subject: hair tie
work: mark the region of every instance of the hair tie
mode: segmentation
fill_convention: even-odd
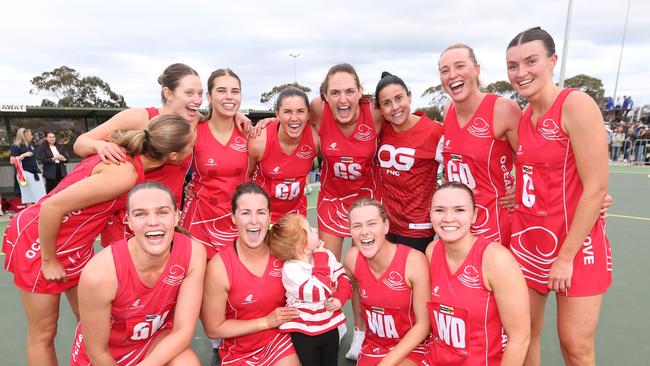
[[[148,130],[146,129],[144,129],[144,136],[145,140],[149,140],[150,136],[150,134]]]

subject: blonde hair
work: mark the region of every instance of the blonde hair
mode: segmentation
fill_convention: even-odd
[[[31,130],[26,128],[19,128],[16,133],[16,135],[14,139],[13,144],[18,146],[23,145],[27,147],[30,145],[26,138],[26,136],[27,132],[31,132]]]
[[[379,213],[380,218],[385,222],[388,218],[384,208],[381,203],[375,200],[368,198],[360,198],[355,201],[350,207],[348,213],[348,217],[352,211],[357,208],[368,206],[372,206],[377,208]]]
[[[111,135],[111,139],[117,144],[124,148],[129,155],[143,155],[153,160],[160,161],[165,159],[170,153],[183,151],[185,147],[192,143],[194,139],[194,129],[188,121],[176,115],[165,114],[158,116],[151,120],[145,130],[117,131]]]
[[[477,59],[474,52],[473,48],[466,44],[462,43],[456,43],[449,46],[440,54],[440,59],[444,53],[451,50],[456,49],[464,49],[468,51],[468,56],[475,66],[479,66]],[[479,78],[477,78],[477,86],[480,88],[481,83]]]
[[[303,250],[307,245],[307,233],[303,224],[306,217],[296,214],[287,214],[275,223],[269,231],[269,244],[272,254],[279,259],[284,261],[296,259],[296,249]]]

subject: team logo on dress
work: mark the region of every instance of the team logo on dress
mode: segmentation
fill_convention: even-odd
[[[481,287],[480,282],[480,277],[478,272],[475,267],[471,265],[466,265],[462,272],[458,277],[458,279],[461,283],[467,287],[477,289]]]
[[[361,124],[359,127],[358,131],[355,132],[353,136],[354,139],[364,142],[369,141],[375,137],[376,136],[374,130],[369,127],[365,124]]]
[[[62,219],[62,223],[64,223],[68,221],[72,216],[77,216],[81,214],[82,210],[75,210],[77,211],[72,211],[67,213]]]
[[[448,139],[446,140],[444,145],[447,147],[451,146],[450,145],[451,141],[452,140]]]
[[[329,150],[338,150],[337,147],[337,142],[332,142],[329,146]]]
[[[281,167],[277,166],[272,170],[272,174],[276,174],[280,173],[280,168]]]
[[[382,283],[392,290],[397,291],[402,291],[407,290],[407,286],[406,286],[402,276],[401,274],[395,271],[391,271],[387,277],[383,279]]]
[[[359,290],[360,298],[368,299],[366,298],[368,298],[366,293],[365,289],[361,289]]]
[[[436,285],[433,289],[433,290],[432,294],[437,297],[440,297],[439,292],[438,294],[439,290],[439,285]]]
[[[241,136],[237,136],[234,140],[229,146],[232,149],[239,152],[247,152],[247,141],[243,138]]]
[[[270,269],[268,273],[269,273],[269,276],[276,277],[282,277],[282,269],[283,263],[280,259],[275,259],[273,263],[273,268]]]
[[[132,309],[136,308],[141,307],[140,302],[141,304],[141,300],[139,298],[137,299],[131,304],[130,308]]]
[[[490,138],[491,136],[490,126],[483,118],[477,117],[472,122],[467,128],[467,132],[476,137],[481,138]]]
[[[257,300],[253,298],[253,294],[249,294],[244,300],[241,304],[244,305],[255,303]]]
[[[182,282],[185,276],[185,270],[182,266],[178,265],[173,265],[170,269],[168,275],[161,281],[170,286],[179,286]]]
[[[518,232],[511,235],[511,250],[514,256],[517,258],[525,278],[529,280],[543,284],[547,284],[551,265],[557,256],[558,244],[558,238],[553,232],[542,226],[533,226]]]
[[[301,145],[297,152],[296,151],[296,155],[298,158],[307,160],[308,159],[312,159],[314,156],[314,152],[312,148],[310,146],[306,145]]]
[[[557,141],[566,140],[567,138],[558,126],[556,122],[552,119],[545,119],[542,123],[538,125],[538,130],[545,139],[553,141]]]
[[[205,166],[209,167],[213,167],[217,165],[215,162],[213,158],[209,158],[205,164]]]

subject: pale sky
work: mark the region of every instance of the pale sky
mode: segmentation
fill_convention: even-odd
[[[427,87],[439,84],[437,62],[440,52],[450,44],[463,42],[473,46],[482,69],[481,78],[484,84],[506,79],[505,52],[506,45],[518,32],[538,25],[550,32],[556,42],[558,53],[562,52],[568,0],[523,1],[507,0],[472,1],[463,0],[397,1],[233,1],[101,1],[60,0],[38,1],[3,1],[0,25],[0,103],[38,105],[46,95],[30,95],[30,78],[63,65],[74,68],[84,76],[97,75],[124,97],[130,107],[160,106],[158,76],[167,65],[182,61],[198,71],[204,84],[211,71],[224,67],[232,68],[242,78],[243,108],[268,108],[259,102],[260,95],[274,86],[294,81],[294,60],[289,54],[299,54],[295,61],[297,81],[312,88],[313,98],[328,68],[336,63],[347,62],[356,67],[366,92],[373,92],[382,71],[386,70],[403,78],[415,96],[414,107],[427,106],[427,100],[419,97]],[[608,97],[613,95],[628,0],[573,0],[566,77],[582,73],[602,79]],[[650,103],[650,0],[632,0],[617,95],[632,95],[637,106]],[[559,63],[554,74],[559,77]]]

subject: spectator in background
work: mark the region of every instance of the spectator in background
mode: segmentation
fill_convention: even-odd
[[[612,145],[612,149],[611,159],[614,163],[618,160],[619,154],[623,146],[626,136],[624,130],[624,125],[618,124],[613,134],[611,143]]]
[[[611,157],[612,149],[612,139],[614,132],[612,129],[610,124],[609,123],[605,123],[605,131],[607,139],[608,147],[608,152]]]
[[[49,193],[61,180],[67,173],[66,167],[65,163],[69,160],[69,158],[61,146],[56,143],[56,136],[53,132],[48,131],[45,138],[39,147],[37,156],[43,167],[43,176],[45,177],[46,187],[46,192]]]
[[[638,130],[635,137],[635,142],[634,146],[636,150],[635,153],[635,161],[644,164],[646,159],[646,144],[650,138],[650,134],[647,130],[645,125],[641,125]]]
[[[614,101],[612,97],[606,97],[605,102],[604,110],[607,121],[611,122],[614,112]]]
[[[30,205],[36,202],[45,195],[45,187],[34,154],[35,149],[32,145],[33,136],[31,130],[24,128],[19,128],[11,148],[11,154],[14,165],[22,164],[22,169],[24,173],[25,184],[19,184],[21,198],[23,203]]]
[[[617,119],[621,117],[622,104],[620,96],[616,98],[614,109],[615,113],[615,118]]]
[[[632,99],[631,96],[624,96],[624,98],[622,106],[622,111],[623,117],[627,117],[629,112],[632,110],[634,104]]]

